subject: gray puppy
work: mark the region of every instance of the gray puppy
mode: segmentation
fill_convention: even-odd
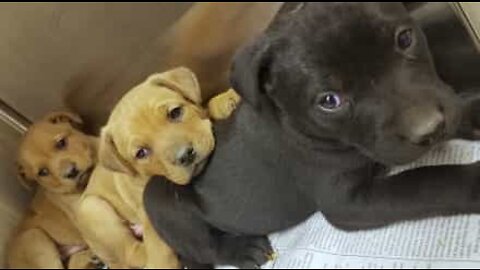
[[[286,5],[266,32],[236,55],[232,73],[232,83],[245,99],[231,120],[215,126],[217,143],[216,150],[203,174],[197,177],[191,186],[184,187],[174,186],[160,177],[152,179],[145,192],[145,206],[156,229],[187,263],[216,264],[229,264],[242,267],[258,266],[265,262],[271,249],[266,239],[260,236],[296,225],[317,211],[321,211],[334,226],[346,230],[368,229],[400,221],[461,212],[480,212],[480,170],[479,165],[426,167],[389,177],[384,174],[388,166],[414,161],[436,144],[454,136],[462,129],[462,136],[473,135],[471,118],[461,115],[472,111],[436,73],[424,35],[400,3],[295,3]]]

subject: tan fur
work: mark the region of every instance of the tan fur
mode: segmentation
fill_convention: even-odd
[[[96,144],[95,139],[84,135],[72,126],[81,125],[81,120],[74,114],[63,112],[56,112],[49,115],[31,127],[25,136],[20,146],[18,161],[19,179],[28,187],[37,186],[37,190],[28,213],[12,238],[8,248],[7,263],[10,268],[50,268],[63,269],[61,250],[73,246],[84,249],[70,256],[67,268],[71,269],[86,268],[92,268],[91,260],[93,256],[72,220],[73,212],[79,199],[89,175],[87,169],[96,164]],[[83,178],[79,175],[77,179],[64,179],[65,165],[71,162],[75,162],[80,170],[87,172]],[[54,147],[59,138],[67,138],[68,146],[60,151]],[[48,168],[50,174],[41,178],[38,174],[39,168]]]
[[[211,122],[206,111],[200,107],[200,90],[195,75],[187,68],[178,68],[167,72],[150,76],[147,80],[130,91],[122,98],[113,111],[107,124],[102,131],[99,150],[99,161],[101,165],[96,168],[82,199],[78,213],[78,221],[86,240],[94,252],[111,265],[130,267],[163,268],[178,268],[180,264],[174,252],[169,248],[152,227],[143,208],[142,199],[143,190],[149,178],[154,175],[162,175],[180,185],[188,184],[191,178],[197,171],[214,148],[214,140]],[[239,101],[239,97],[234,91],[230,91],[211,102],[209,107],[215,111],[215,116],[223,119],[229,116]],[[192,145],[199,156],[191,166],[179,166],[175,161],[176,152],[186,145]],[[143,241],[136,239],[129,228],[129,224],[141,224],[144,230]],[[184,112],[179,120],[173,121],[168,117],[169,110],[180,106]],[[151,152],[150,156],[140,160],[136,158],[137,149],[147,147]]]
[[[171,30],[171,34],[168,38],[172,48],[165,55],[165,66],[185,66],[194,71],[199,79],[202,89],[202,97],[208,100],[230,86],[229,77],[230,66],[235,51],[263,31],[268,25],[282,5],[281,2],[205,2],[197,3],[181,17]]]
[[[185,14],[178,19],[168,31],[162,31],[160,36],[151,44],[145,44],[144,54],[128,63],[122,71],[110,76],[101,70],[90,71],[90,75],[82,76],[73,82],[66,98],[66,103],[83,116],[93,132],[99,134],[100,127],[104,126],[112,109],[121,96],[151,73],[164,71],[177,66],[185,66],[192,70],[196,75],[202,90],[201,95],[204,100],[209,99],[230,87],[229,74],[232,59],[235,51],[264,30],[268,25],[281,6],[281,2],[201,2],[193,4]]]

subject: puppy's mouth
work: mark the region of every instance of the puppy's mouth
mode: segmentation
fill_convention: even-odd
[[[175,160],[174,165],[179,167],[183,167],[183,170],[188,173],[190,177],[194,177],[200,174],[209,160],[209,158],[214,149],[214,140],[207,136],[201,140],[196,144],[182,150],[179,155],[177,155]]]
[[[94,169],[94,166],[91,166],[85,170],[81,175],[79,175],[77,183],[77,187],[80,191],[81,190],[85,189],[89,181],[91,175]]]
[[[192,147],[185,151],[183,151],[181,155],[178,155],[174,163],[175,165],[187,168],[193,169],[203,163],[206,158],[206,156]]]
[[[200,174],[200,173],[203,169],[205,166],[207,162],[207,159],[202,159],[201,161],[194,165],[193,170],[192,176],[196,176]]]
[[[194,176],[198,175],[200,171],[202,171],[207,161],[208,160],[204,157],[201,157],[197,156],[186,162],[180,164],[176,164],[184,168],[186,170],[190,172],[192,176]]]

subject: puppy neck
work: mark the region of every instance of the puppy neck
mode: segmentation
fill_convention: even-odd
[[[73,213],[77,203],[78,203],[81,197],[82,193],[76,193],[62,194],[58,193],[50,192],[42,188],[40,188],[37,192],[36,196],[43,197],[47,199],[53,204],[63,211],[65,214],[70,215],[70,213]]]
[[[285,133],[289,139],[291,141],[295,144],[301,146],[304,150],[306,145],[308,149],[315,151],[330,152],[339,152],[354,151],[355,149],[337,140],[330,139],[317,136],[311,135],[305,132],[300,131],[292,125],[288,119],[284,117],[280,117],[281,124]]]
[[[136,174],[135,176],[120,172],[112,172],[107,169],[104,169],[114,174],[118,186],[120,186],[124,187],[128,189],[134,189],[143,190],[145,186],[146,186],[150,179],[151,178],[144,176]]]
[[[90,143],[90,144],[92,148],[95,153],[98,153],[99,147],[99,143],[100,141],[98,137],[90,136],[88,136]]]

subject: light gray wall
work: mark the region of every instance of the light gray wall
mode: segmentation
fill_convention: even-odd
[[[33,121],[48,111],[62,107],[64,94],[72,80],[78,80],[78,76],[95,76],[106,82],[114,76],[130,62],[137,57],[190,7],[191,3],[0,3],[0,93],[0,98]]]
[[[0,266],[4,265],[4,251],[12,230],[22,216],[26,205],[27,205],[29,194],[18,182],[16,176],[14,162],[16,154],[16,149],[20,138],[20,134],[4,123],[0,122]]]

